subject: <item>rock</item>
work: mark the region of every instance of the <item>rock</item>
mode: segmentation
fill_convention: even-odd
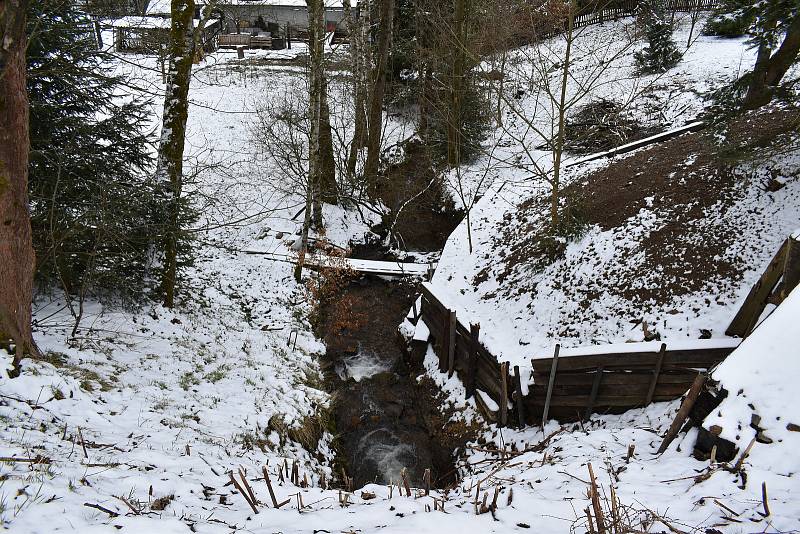
[[[716,460],[719,462],[731,462],[736,456],[737,448],[734,443],[718,436],[723,429],[716,425],[707,430],[701,426],[698,430],[698,434],[693,453],[694,457],[699,460],[707,460],[710,458],[712,449],[716,446]]]
[[[789,431],[796,432],[800,432],[800,425],[799,425],[792,423],[788,423],[786,427],[787,430]]]

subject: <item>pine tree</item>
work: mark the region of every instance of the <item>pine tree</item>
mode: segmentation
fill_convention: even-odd
[[[141,127],[148,122],[149,109],[145,102],[130,96],[124,78],[112,73],[111,56],[96,47],[88,18],[77,10],[71,0],[32,0],[28,24],[29,41],[28,54],[31,143],[30,172],[31,214],[39,288],[60,287],[70,295],[82,298],[88,294],[110,298],[132,298],[142,294],[150,271],[151,248],[160,231],[159,209],[150,153],[151,137]]]
[[[664,0],[648,0],[640,4],[640,17],[644,24],[648,46],[641,51],[635,54],[636,67],[640,74],[649,74],[665,72],[675,66],[682,59],[672,35],[673,28],[668,16]]]
[[[745,35],[753,22],[755,18],[755,11],[752,0],[723,0],[709,18],[703,30],[705,35],[733,38]]]

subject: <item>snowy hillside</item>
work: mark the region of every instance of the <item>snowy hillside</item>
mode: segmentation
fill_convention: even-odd
[[[793,129],[799,117],[793,108],[759,112],[725,127],[718,126],[626,154],[567,168],[565,204],[572,205],[578,227],[574,236],[561,239],[554,252],[542,233],[548,214],[546,183],[519,179],[519,170],[498,170],[471,213],[471,234],[474,250],[469,252],[466,220],[454,232],[445,248],[433,283],[438,294],[455,305],[464,323],[481,323],[482,342],[501,359],[524,365],[532,356],[551,354],[556,343],[572,346],[643,340],[645,322],[648,333],[664,340],[697,339],[705,330],[715,337],[721,337],[737,306],[787,235],[795,228],[800,212],[800,187]],[[660,81],[651,98],[673,101],[664,88],[676,86],[695,88],[680,95],[688,100],[677,120],[661,123],[664,131],[677,122],[695,120],[705,104],[699,99],[709,79],[723,81],[754,56],[741,41],[701,37],[697,48],[690,48],[683,62]],[[777,191],[765,190],[770,178],[784,185]],[[477,176],[488,164],[482,161],[470,169]]]

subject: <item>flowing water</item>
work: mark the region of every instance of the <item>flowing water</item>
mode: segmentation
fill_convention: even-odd
[[[416,379],[422,372],[420,368],[409,363],[404,343],[397,334],[397,327],[404,319],[416,294],[415,286],[402,281],[388,281],[370,277],[351,283],[340,296],[352,303],[353,314],[361,318],[357,327],[347,330],[332,331],[334,321],[331,316],[325,321],[326,363],[326,380],[334,395],[333,411],[338,435],[338,459],[357,487],[370,482],[384,483],[399,482],[401,470],[406,469],[412,485],[422,486],[423,472],[430,468],[434,485],[444,486],[455,479],[453,452],[459,444],[445,436],[446,418],[436,397],[437,389],[429,381]],[[334,309],[327,309],[327,316],[334,314]]]

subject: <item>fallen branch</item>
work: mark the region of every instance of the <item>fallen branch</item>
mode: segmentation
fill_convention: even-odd
[[[112,518],[118,517],[120,514],[102,506],[98,504],[90,503],[86,502],[88,503],[84,503],[84,506],[87,507],[99,510],[107,514]]]

